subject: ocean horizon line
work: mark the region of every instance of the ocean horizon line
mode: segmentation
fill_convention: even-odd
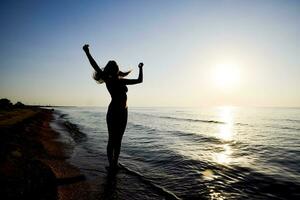
[[[213,105],[207,106],[167,106],[163,106],[165,105],[159,106],[155,105],[153,106],[128,106],[131,108],[192,108],[215,108],[265,108],[286,109],[300,109],[300,106],[242,106],[224,105],[219,105],[211,106]],[[27,106],[42,107],[82,107],[93,108],[91,107],[100,108],[104,108],[108,106],[109,105],[30,105],[30,104]]]

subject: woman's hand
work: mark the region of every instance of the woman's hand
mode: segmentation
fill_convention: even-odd
[[[89,50],[89,46],[90,45],[86,44],[83,46],[83,50],[86,52],[90,51]]]
[[[143,63],[139,63],[138,67],[141,68],[142,68],[144,64]]]

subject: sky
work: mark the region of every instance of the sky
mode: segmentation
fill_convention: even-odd
[[[97,84],[92,78],[93,70],[81,48],[85,43],[89,44],[91,53],[100,66],[104,67],[109,60],[116,60],[122,70],[134,70],[127,78],[138,78],[138,62],[144,62],[144,83],[137,85],[129,86],[128,99],[129,106],[220,106],[224,105],[241,106],[263,106],[300,107],[300,101],[300,1],[266,0],[255,1],[229,0],[220,0],[194,1],[190,0],[116,1],[78,1],[74,0],[58,1],[24,1],[11,0],[1,1],[0,14],[0,98],[10,98],[13,102],[21,101],[27,104],[93,106],[107,106],[111,100],[104,84]]]

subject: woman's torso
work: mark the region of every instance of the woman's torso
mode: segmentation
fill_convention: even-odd
[[[121,83],[122,82],[118,79],[111,79],[113,80],[108,80],[104,83],[106,83],[106,86],[111,96],[111,101],[110,106],[112,106],[115,108],[127,108],[127,94],[128,89],[126,85]]]

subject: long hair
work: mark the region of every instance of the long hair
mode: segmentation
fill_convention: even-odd
[[[105,79],[119,79],[120,77],[124,77],[128,75],[131,71],[123,72],[119,70],[119,66],[117,65],[116,61],[112,60],[110,60],[102,70],[103,72],[101,74],[95,71],[93,75],[93,79],[98,83],[100,84],[104,82]]]

